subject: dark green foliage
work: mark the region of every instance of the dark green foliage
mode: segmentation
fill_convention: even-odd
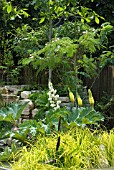
[[[95,106],[96,110],[100,111],[103,115],[105,119],[104,124],[103,122],[103,126],[108,129],[112,129],[113,128],[114,116],[113,112],[114,104],[114,96],[112,95],[107,94],[109,93],[104,92],[99,102],[96,102],[96,108]]]
[[[29,98],[32,100],[35,105],[35,107],[39,108],[38,109],[38,114],[34,117],[39,120],[40,119],[42,119],[42,121],[45,117],[45,112],[49,109],[49,105],[48,96],[46,92],[37,92],[32,94],[31,94]]]
[[[68,1],[59,0],[55,2],[53,1],[36,1],[26,2],[25,0],[21,1],[10,1],[2,0],[0,8],[1,14],[1,30],[0,34],[1,40],[1,53],[0,55],[1,59],[0,64],[7,67],[6,72],[7,74],[11,73],[10,79],[14,79],[10,83],[16,84],[20,81],[17,77],[19,76],[20,72],[17,67],[17,66],[24,65],[20,69],[26,65],[33,65],[35,69],[39,69],[37,73],[42,70],[50,67],[54,69],[62,65],[63,66],[61,72],[66,72],[74,68],[74,72],[76,63],[73,63],[69,56],[73,58],[75,52],[78,59],[84,61],[82,62],[88,65],[83,59],[83,56],[86,55],[88,60],[91,61],[93,70],[92,71],[93,74],[96,68],[95,60],[98,59],[100,60],[100,54],[102,53],[102,49],[107,48],[108,38],[111,31],[112,27],[108,22],[103,25],[104,19],[100,13],[96,14],[97,6],[92,7],[93,3],[99,6],[106,3],[99,1],[101,2],[94,1],[90,1],[84,2],[83,0],[77,1],[72,0]],[[89,68],[85,67],[83,73],[78,72],[78,74],[82,74],[89,77],[90,72]],[[62,81],[66,77],[62,73],[59,77]],[[60,37],[60,40],[56,42],[51,43],[51,41],[55,40]],[[76,45],[76,49],[74,46],[72,49],[72,45]],[[102,23],[102,29],[99,28]],[[97,50],[97,57],[92,57],[96,55]],[[65,40],[64,37],[69,37]],[[111,6],[106,4],[107,7]],[[67,42],[70,40],[72,43]],[[64,48],[67,46],[69,48]],[[96,26],[93,24],[96,23]],[[60,45],[61,51],[59,48]],[[47,44],[47,46],[44,45]]]

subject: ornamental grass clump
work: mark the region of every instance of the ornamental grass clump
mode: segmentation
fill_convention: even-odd
[[[102,153],[105,152],[101,150],[100,147],[103,141],[99,135],[98,136],[98,131],[91,132],[88,128],[83,129],[81,128],[76,128],[66,133],[63,133],[59,134],[61,138],[60,145],[58,151],[56,151],[57,140],[57,136],[53,134],[54,135],[49,135],[45,137],[38,138],[38,139],[35,145],[28,149],[25,146],[22,150],[15,158],[14,162],[12,166],[12,170],[38,170],[36,169],[45,170],[49,170],[47,169],[54,170],[65,170],[67,169],[74,170],[98,168],[102,167],[102,162],[99,160],[105,160],[105,154]],[[16,160],[18,156],[18,161],[16,161]]]

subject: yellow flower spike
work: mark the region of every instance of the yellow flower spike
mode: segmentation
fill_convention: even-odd
[[[92,93],[90,89],[88,89],[89,98],[89,102],[92,107],[94,107],[94,99]]]
[[[79,94],[78,95],[78,91],[76,94],[78,105],[80,108],[82,105],[82,100]]]
[[[74,105],[75,100],[74,95],[71,91],[70,88],[68,88],[69,92],[69,96],[70,100],[73,104]]]

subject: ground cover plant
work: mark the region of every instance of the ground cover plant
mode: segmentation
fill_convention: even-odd
[[[75,127],[66,133],[52,134],[44,137],[38,136],[37,141],[34,146],[33,144],[29,149],[25,147],[14,157],[14,161],[12,166],[12,170],[27,170],[44,169],[62,169],[60,170],[67,169],[85,169],[100,168],[109,167],[114,165],[113,160],[114,162],[114,132],[112,129],[109,133],[107,132],[100,131],[96,130],[92,131],[90,129],[86,128],[84,129]],[[61,140],[58,150],[56,150],[57,141],[58,135],[60,136]]]

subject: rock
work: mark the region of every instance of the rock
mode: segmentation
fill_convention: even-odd
[[[109,168],[110,167],[108,161],[108,159],[106,155],[105,147],[102,143],[99,148],[102,152],[101,159],[100,157],[99,161],[101,168]]]
[[[22,115],[29,115],[30,113],[30,111],[34,109],[34,106],[33,102],[29,99],[23,99],[25,100],[21,100],[20,103],[24,104],[25,102],[29,102],[28,103],[23,112]]]
[[[8,94],[8,88],[7,87],[3,87],[2,90],[2,92],[0,93],[4,94]]]
[[[35,93],[39,92],[39,90],[31,90],[31,93]]]
[[[26,120],[29,120],[29,118],[24,119],[23,117],[22,122],[28,121]]]
[[[25,91],[21,92],[21,98],[24,99],[28,99],[28,98],[31,93],[30,91]]]
[[[11,94],[2,94],[3,101],[8,104],[8,103],[17,102],[19,101],[19,96],[18,96]]]
[[[10,94],[14,94],[17,95],[19,90],[16,86],[6,86]]]
[[[107,159],[105,158],[103,159],[102,157],[100,160],[99,158],[101,168],[109,168],[110,167]]]
[[[12,139],[11,138],[7,138],[6,140],[6,144],[9,146],[11,146],[12,142]]]
[[[69,98],[67,97],[59,97],[58,100],[60,100],[62,102],[67,102],[65,103],[69,102]]]
[[[17,95],[18,94],[20,90],[18,89],[14,89],[13,94]]]
[[[32,117],[33,119],[38,112],[38,109],[36,107],[33,111],[32,109]]]
[[[71,103],[62,103],[61,102],[60,107],[71,107]]]

